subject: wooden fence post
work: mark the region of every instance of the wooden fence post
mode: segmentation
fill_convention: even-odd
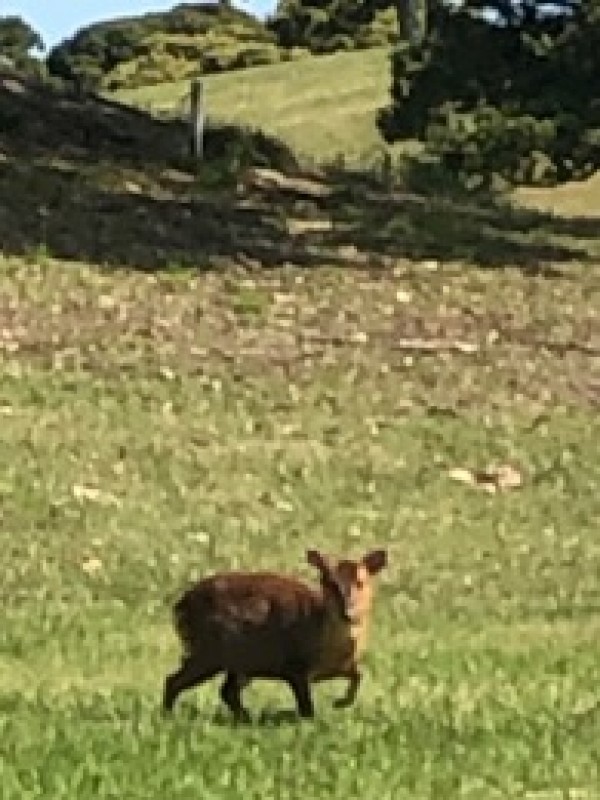
[[[191,83],[190,106],[190,148],[192,157],[202,159],[203,157],[205,116],[204,109],[203,86],[201,79],[193,79]]]

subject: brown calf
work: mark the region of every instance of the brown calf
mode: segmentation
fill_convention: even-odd
[[[307,552],[308,563],[320,570],[321,588],[315,589],[294,578],[267,572],[218,574],[202,580],[183,594],[174,609],[175,625],[185,651],[181,667],[166,678],[163,704],[166,711],[171,709],[180,693],[224,672],[226,676],[221,688],[221,698],[238,720],[247,720],[249,716],[241,701],[242,688],[253,678],[281,679],[288,683],[294,694],[301,717],[312,717],[314,713],[310,682],[346,677],[348,686],[345,696],[336,702],[337,706],[349,705],[355,700],[360,681],[358,662],[365,646],[373,592],[372,577],[385,566],[387,559],[385,550],[372,551],[359,561],[344,559],[336,561],[314,550]]]

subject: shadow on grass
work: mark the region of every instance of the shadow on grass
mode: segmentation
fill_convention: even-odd
[[[211,720],[211,723],[219,727],[240,728],[269,728],[289,726],[297,726],[303,723],[296,710],[291,709],[265,709],[258,711],[251,712],[251,719],[247,722],[243,722],[235,721],[229,713],[225,711],[218,711]]]
[[[299,716],[295,708],[267,708],[250,710],[250,719],[246,721],[236,720],[226,708],[219,706],[215,709],[208,710],[200,705],[196,705],[192,700],[181,704],[171,714],[165,714],[161,709],[157,711],[157,718],[167,723],[171,721],[182,720],[191,724],[201,722],[219,727],[234,729],[238,728],[243,729],[256,727],[265,728],[300,725],[303,721]]]
[[[326,264],[353,267],[382,267],[398,259],[463,260],[483,266],[517,266],[528,272],[549,274],[560,265],[588,260],[600,243],[598,220],[556,218],[549,214],[518,209],[489,194],[475,196],[446,185],[443,189],[417,171],[406,174],[402,190],[387,188],[373,176],[336,170],[308,179],[298,173],[293,155],[281,144],[262,135],[229,127],[212,129],[207,136],[205,165],[193,169],[185,156],[187,133],[183,123],[158,121],[141,112],[112,103],[72,97],[0,78],[0,249],[5,255],[40,255],[113,267],[127,266],[148,271],[181,267],[210,268],[234,263],[266,268],[288,263],[308,267]]]

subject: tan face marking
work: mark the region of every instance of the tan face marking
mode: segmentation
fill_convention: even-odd
[[[322,576],[323,588],[331,603],[336,609],[343,621],[355,625],[360,625],[370,612],[373,591],[372,588],[371,577],[362,563],[348,560],[342,560],[333,565],[329,574]]]

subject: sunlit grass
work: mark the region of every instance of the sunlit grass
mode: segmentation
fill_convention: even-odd
[[[208,117],[220,121],[240,123],[256,127],[281,138],[300,154],[329,160],[343,153],[350,161],[384,148],[376,126],[376,113],[389,101],[389,50],[381,47],[367,50],[301,59],[297,61],[208,76],[203,79]],[[118,97],[146,108],[167,109],[183,104],[189,92],[189,81],[120,91]]]
[[[0,389],[0,541],[3,551],[3,644],[0,656],[0,780],[6,800],[37,798],[282,798],[597,797],[599,752],[600,504],[600,424],[593,397],[595,361],[585,354],[538,349],[523,338],[592,342],[595,329],[594,273],[573,268],[572,280],[530,279],[517,272],[431,271],[425,267],[389,276],[282,269],[261,277],[107,274],[47,261],[41,268],[15,260],[2,262],[3,362]],[[247,690],[255,725],[235,728],[220,708],[215,684],[185,695],[168,721],[159,711],[163,677],[178,663],[178,646],[170,626],[170,604],[187,581],[219,568],[273,567],[312,577],[303,555],[307,546],[357,554],[375,544],[388,547],[391,565],[381,579],[363,685],[355,707],[341,713],[330,706],[340,686],[316,687],[316,722],[298,723],[287,687],[260,683]],[[450,480],[451,467],[484,468],[490,463],[510,463],[523,474],[522,488],[495,494]],[[394,348],[418,321],[427,332],[476,342],[474,353],[405,353]],[[500,340],[490,336],[498,307],[514,310]]]

